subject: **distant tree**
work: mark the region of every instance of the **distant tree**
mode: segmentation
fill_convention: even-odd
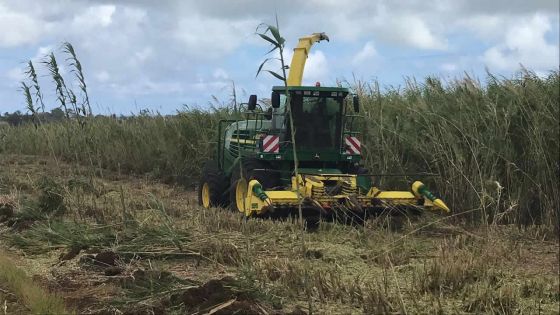
[[[59,108],[55,108],[50,111],[51,118],[52,120],[57,121],[64,119],[65,114],[63,110]]]
[[[23,120],[23,118],[22,113],[18,110],[11,114],[7,113],[6,114],[6,120],[10,125],[15,126],[22,124]]]

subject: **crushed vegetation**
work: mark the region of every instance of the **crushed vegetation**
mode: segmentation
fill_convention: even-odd
[[[325,314],[461,313],[480,314],[554,313],[560,306],[558,274],[558,239],[552,239],[539,225],[521,229],[514,226],[490,224],[479,227],[448,223],[445,217],[427,215],[418,220],[403,220],[393,223],[390,217],[372,219],[361,226],[322,222],[314,232],[301,233],[301,224],[290,220],[244,220],[236,214],[223,209],[204,209],[196,206],[194,193],[145,178],[138,178],[105,171],[103,175],[92,175],[87,168],[35,156],[0,155],[0,164],[8,166],[0,169],[0,207],[11,207],[0,227],[0,251],[17,257],[22,279],[62,301],[65,311],[92,314],[127,314],[150,313],[195,314]],[[0,288],[19,296],[18,284],[1,280]],[[10,307],[18,308],[17,298],[1,295]],[[34,307],[22,296],[19,305],[25,312]]]

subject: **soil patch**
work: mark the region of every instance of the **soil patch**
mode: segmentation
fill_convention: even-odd
[[[208,312],[213,310],[213,314],[221,315],[230,314],[239,314],[256,315],[264,313],[262,308],[241,292],[235,290],[235,279],[231,277],[223,277],[225,278],[211,280],[200,286],[189,288],[179,293],[173,294],[169,299],[169,304],[175,306],[183,306],[188,313],[197,312]]]

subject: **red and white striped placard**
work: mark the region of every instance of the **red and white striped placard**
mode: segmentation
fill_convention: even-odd
[[[268,135],[263,138],[263,152],[272,153],[279,153],[279,136],[275,135]]]
[[[361,144],[359,140],[355,137],[351,136],[345,136],[346,154],[355,155],[360,155],[361,153]]]

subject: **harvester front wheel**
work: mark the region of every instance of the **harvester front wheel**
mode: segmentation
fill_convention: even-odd
[[[223,172],[219,168],[217,164],[213,161],[210,161],[205,164],[199,185],[198,192],[198,200],[200,205],[206,208],[227,206],[228,199],[224,196],[226,192],[227,188],[226,182],[227,180]]]
[[[270,189],[279,185],[280,183],[279,173],[272,171],[266,171],[271,169],[270,164],[265,161],[253,158],[244,158],[241,172],[238,165],[232,173],[230,184],[230,207],[232,211],[244,213],[244,199],[247,193],[248,184],[251,179],[257,179],[264,189]]]
[[[247,185],[248,185],[246,180],[242,178],[241,178],[239,179],[238,179],[235,185],[235,206],[238,211],[243,211],[239,209],[244,209],[245,207],[245,199],[247,195]]]

